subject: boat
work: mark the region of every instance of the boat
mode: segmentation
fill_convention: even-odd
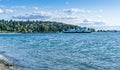
[[[92,32],[87,29],[75,30],[77,29],[69,29],[69,30],[62,32],[65,33],[90,33]]]

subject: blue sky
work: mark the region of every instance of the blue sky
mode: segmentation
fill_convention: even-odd
[[[120,13],[120,0],[0,0],[0,19],[4,19],[9,20],[9,19],[20,20],[39,20],[56,21],[63,22],[65,23],[78,25],[85,26],[94,26],[92,27],[99,26],[120,26],[120,19],[119,21],[120,16],[119,11]]]

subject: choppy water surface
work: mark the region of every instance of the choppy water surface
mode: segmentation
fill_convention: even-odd
[[[120,70],[120,33],[118,32],[116,33],[99,33],[81,34],[66,34],[62,33],[50,34],[0,34],[0,53],[4,55],[8,56],[12,59],[15,64],[28,68],[32,70]]]

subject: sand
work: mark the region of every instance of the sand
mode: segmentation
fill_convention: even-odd
[[[14,70],[12,69],[14,65],[13,64],[8,62],[6,58],[4,56],[0,55],[0,70]]]

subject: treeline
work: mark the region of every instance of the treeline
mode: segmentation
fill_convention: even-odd
[[[61,32],[65,31],[69,29],[82,29],[82,27],[74,25],[66,24],[59,22],[44,21],[28,21],[30,20],[26,21],[17,21],[13,20],[15,21],[11,20],[8,21],[4,20],[0,20],[0,32],[9,32],[24,33],[42,33],[53,32],[53,33],[57,32]],[[88,30],[94,31],[94,29],[87,28],[90,29]]]
[[[97,32],[117,32],[117,30],[97,30]]]

